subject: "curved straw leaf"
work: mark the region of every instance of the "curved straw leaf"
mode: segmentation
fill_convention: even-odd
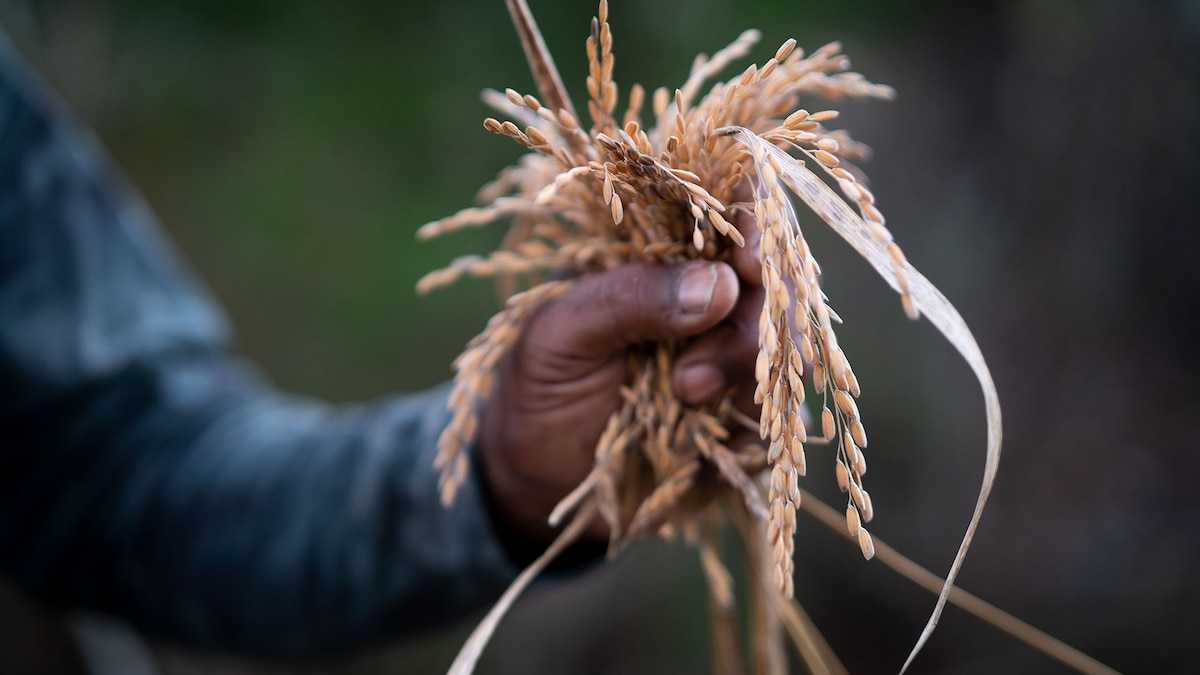
[[[933,284],[908,263],[898,264],[888,252],[884,243],[872,235],[865,222],[840,196],[802,163],[783,150],[742,127],[723,127],[713,133],[731,136],[758,154],[774,157],[778,162],[780,179],[876,269],[882,278],[896,291],[902,293],[906,287],[915,305],[958,351],[974,372],[984,396],[987,422],[987,446],[984,475],[972,516],[930,618],[901,670],[902,674],[929,638],[937,624],[974,535],[995,479],[1001,452],[1002,426],[998,394],[983,356],[967,325],[954,307]]]
[[[1093,675],[1118,675],[1118,672],[1089,656],[959,587],[954,587],[949,596],[949,603],[958,607],[1037,650],[1082,673]],[[938,593],[944,583],[943,579],[905,556],[878,538],[874,538],[875,558],[905,578],[933,593]],[[849,541],[857,542],[847,531],[843,515],[807,491],[802,490],[800,508]]]
[[[525,589],[549,564],[580,536],[593,519],[596,512],[595,500],[591,500],[583,506],[572,521],[559,535],[549,547],[515,579],[471,634],[461,649],[447,672],[447,675],[470,675],[496,628],[516,599]]]

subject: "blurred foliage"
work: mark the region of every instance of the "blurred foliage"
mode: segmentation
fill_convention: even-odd
[[[416,278],[458,254],[495,247],[501,227],[417,245],[412,232],[421,224],[471,204],[474,191],[519,155],[516,145],[482,131],[484,87],[532,90],[531,79],[502,1],[452,0],[433,3],[235,1],[5,2],[4,23],[47,76],[102,138],[232,315],[246,350],[286,387],[338,400],[429,386],[449,376],[448,363],[496,306],[481,283],[418,299],[412,291]],[[749,26],[765,29],[763,54],[791,35],[812,46],[846,34],[887,34],[938,1],[904,6],[877,0],[845,3],[678,1],[616,5],[613,13],[619,83],[678,86],[697,51],[714,51]],[[580,101],[586,68],[583,44],[594,3],[534,3],[534,9],[570,89]]]

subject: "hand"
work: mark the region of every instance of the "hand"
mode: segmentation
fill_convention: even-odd
[[[554,535],[546,520],[553,507],[586,477],[593,465],[595,446],[609,417],[620,406],[619,386],[626,384],[626,349],[640,342],[697,336],[677,360],[673,380],[676,395],[687,403],[711,402],[733,387],[738,407],[755,420],[759,414],[753,400],[758,321],[763,299],[757,249],[758,234],[751,218],[743,214],[733,220],[748,242],[735,253],[733,265],[699,261],[674,267],[633,264],[584,278],[534,315],[500,372],[497,386],[484,410],[479,437],[480,465],[500,518],[524,537],[547,541]],[[734,450],[758,439],[755,432],[741,432],[729,441]]]

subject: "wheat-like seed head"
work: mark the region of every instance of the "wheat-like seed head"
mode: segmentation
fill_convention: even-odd
[[[745,31],[734,43],[709,58],[698,57],[685,84],[672,95],[663,88],[655,92],[651,125],[642,125],[644,90],[635,85],[620,123],[615,116],[618,94],[613,78],[613,39],[603,2],[587,39],[590,130],[585,131],[566,108],[550,109],[533,96],[510,90],[487,100],[514,121],[485,120],[485,129],[510,138],[532,151],[482,191],[489,203],[423,226],[418,235],[425,238],[509,217],[514,223],[502,248],[487,256],[465,256],[422,278],[418,288],[423,293],[467,275],[497,277],[510,288],[527,287],[460,356],[451,404],[454,414],[438,445],[444,501],[450,503],[465,473],[464,449],[476,431],[478,405],[491,383],[495,367],[533,308],[563,289],[562,283],[545,283],[548,274],[565,268],[584,274],[635,261],[675,263],[696,258],[727,260],[744,238],[730,223],[734,209],[753,212],[760,232],[765,303],[762,309],[755,400],[762,405],[758,429],[765,442],[770,475],[765,496],[729,456],[726,426],[737,425],[728,405],[708,409],[683,406],[671,393],[669,372],[680,344],[649,345],[631,357],[631,385],[620,418],[628,421],[603,436],[597,448],[596,479],[588,483],[601,498],[599,512],[611,528],[614,544],[655,531],[677,513],[702,463],[710,464],[751,504],[764,503],[779,590],[791,597],[793,537],[807,434],[800,411],[805,395],[805,362],[810,363],[817,393],[835,402],[836,416],[823,415],[823,436],[837,442],[839,476],[863,522],[869,520],[866,497],[852,498],[861,492],[865,435],[854,400],[860,388],[832,328],[835,317],[819,285],[819,268],[801,232],[796,213],[780,179],[781,159],[736,141],[729,129],[743,129],[822,166],[881,239],[892,245],[872,195],[848,160],[865,156],[864,147],[823,125],[837,117],[837,111],[796,109],[801,98],[890,98],[892,90],[846,71],[849,63],[834,43],[806,57],[790,39],[762,67],[752,65],[732,81],[714,83],[702,97],[702,86],[758,41],[758,31]],[[628,505],[627,475],[649,470],[658,486],[643,503]],[[751,203],[737,203],[735,192],[750,177],[756,186]]]
[[[535,308],[565,290],[567,283],[547,280],[562,269],[581,276],[632,262],[678,263],[693,259],[728,260],[744,238],[731,224],[735,212],[753,213],[759,234],[765,301],[760,315],[755,401],[761,405],[760,420],[748,420],[733,408],[731,395],[717,405],[688,406],[674,397],[669,374],[682,343],[645,344],[630,353],[622,407],[612,416],[597,445],[593,472],[554,510],[552,525],[586,503],[609,525],[614,553],[632,539],[658,532],[695,529],[698,513],[710,500],[697,497],[707,472],[720,477],[723,491],[737,500],[717,499],[718,506],[734,504],[765,530],[769,558],[761,561],[779,593],[791,598],[795,525],[809,432],[804,425],[805,375],[821,401],[821,438],[836,445],[836,480],[847,496],[847,527],[868,559],[875,553],[872,538],[863,525],[874,516],[870,495],[864,488],[866,433],[855,401],[861,389],[833,326],[841,322],[820,285],[820,268],[805,239],[789,191],[863,253],[900,295],[905,311],[915,319],[922,307],[975,368],[987,396],[991,384],[972,338],[951,306],[908,263],[892,237],[857,165],[869,152],[844,131],[828,128],[838,111],[800,109],[801,100],[890,99],[894,91],[852,72],[837,42],[806,55],[789,39],[762,65],[753,64],[728,81],[707,84],[759,41],[752,29],[710,57],[698,56],[682,88],[654,90],[648,112],[644,88],[634,84],[618,120],[612,32],[602,0],[586,43],[589,129],[576,116],[522,0],[508,0],[538,81],[541,98],[511,90],[485,93],[485,100],[508,120],[486,119],[483,127],[530,150],[479,192],[484,204],[421,227],[421,239],[501,220],[512,221],[501,249],[486,256],[465,256],[422,278],[417,289],[424,293],[466,276],[494,276],[504,293],[518,292],[457,360],[451,419],[438,444],[443,501],[450,503],[467,470],[464,449],[475,434],[479,404],[490,388],[496,367]],[[757,429],[766,447],[739,453],[724,444],[736,425]],[[656,488],[643,500],[638,486],[648,474]],[[708,578],[723,579],[705,547]],[[752,199],[739,202],[739,189],[752,184]],[[1000,441],[989,436],[989,468]],[[748,472],[769,468],[761,483]]]

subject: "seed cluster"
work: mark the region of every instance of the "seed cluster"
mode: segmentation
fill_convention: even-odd
[[[806,381],[821,398],[821,438],[837,447],[836,479],[847,497],[847,526],[869,559],[875,549],[864,524],[874,515],[871,497],[864,487],[866,434],[856,404],[860,386],[833,328],[840,320],[820,286],[821,269],[804,238],[788,188],[824,220],[831,221],[829,199],[855,212],[855,222],[892,256],[904,307],[914,316],[917,308],[907,289],[907,266],[856,163],[868,153],[844,131],[827,128],[838,112],[799,109],[801,99],[891,98],[893,91],[853,73],[838,44],[827,45],[807,56],[789,39],[762,66],[752,65],[733,79],[703,88],[760,39],[753,29],[711,57],[698,56],[682,88],[655,90],[646,111],[646,91],[635,84],[619,119],[607,3],[602,0],[587,42],[590,128],[585,130],[556,81],[552,63],[535,60],[542,98],[512,90],[484,96],[508,120],[486,119],[484,129],[510,138],[530,151],[480,192],[485,204],[421,227],[421,239],[506,219],[512,224],[500,249],[486,256],[464,256],[421,279],[418,288],[424,293],[466,276],[495,277],[503,293],[514,295],[456,362],[452,420],[439,441],[442,499],[449,504],[466,473],[466,450],[476,431],[479,404],[491,388],[496,367],[536,308],[568,288],[572,281],[548,281],[566,269],[573,278],[633,262],[678,263],[693,259],[728,260],[745,239],[731,223],[736,212],[753,214],[759,234],[765,300],[760,319],[755,401],[762,406],[760,420],[748,419],[734,408],[731,395],[716,404],[693,406],[678,401],[671,388],[671,366],[685,344],[668,340],[631,349],[622,407],[610,418],[597,446],[593,471],[551,514],[555,525],[574,513],[598,514],[610,528],[613,553],[633,539],[656,533],[680,533],[699,547],[713,594],[727,607],[731,593],[713,538],[717,529],[700,525],[721,517],[741,530],[754,566],[782,596],[791,598],[795,525],[808,436],[803,415]],[[741,425],[758,431],[766,447],[729,448],[730,431]],[[647,475],[655,486],[646,498],[641,487]]]

